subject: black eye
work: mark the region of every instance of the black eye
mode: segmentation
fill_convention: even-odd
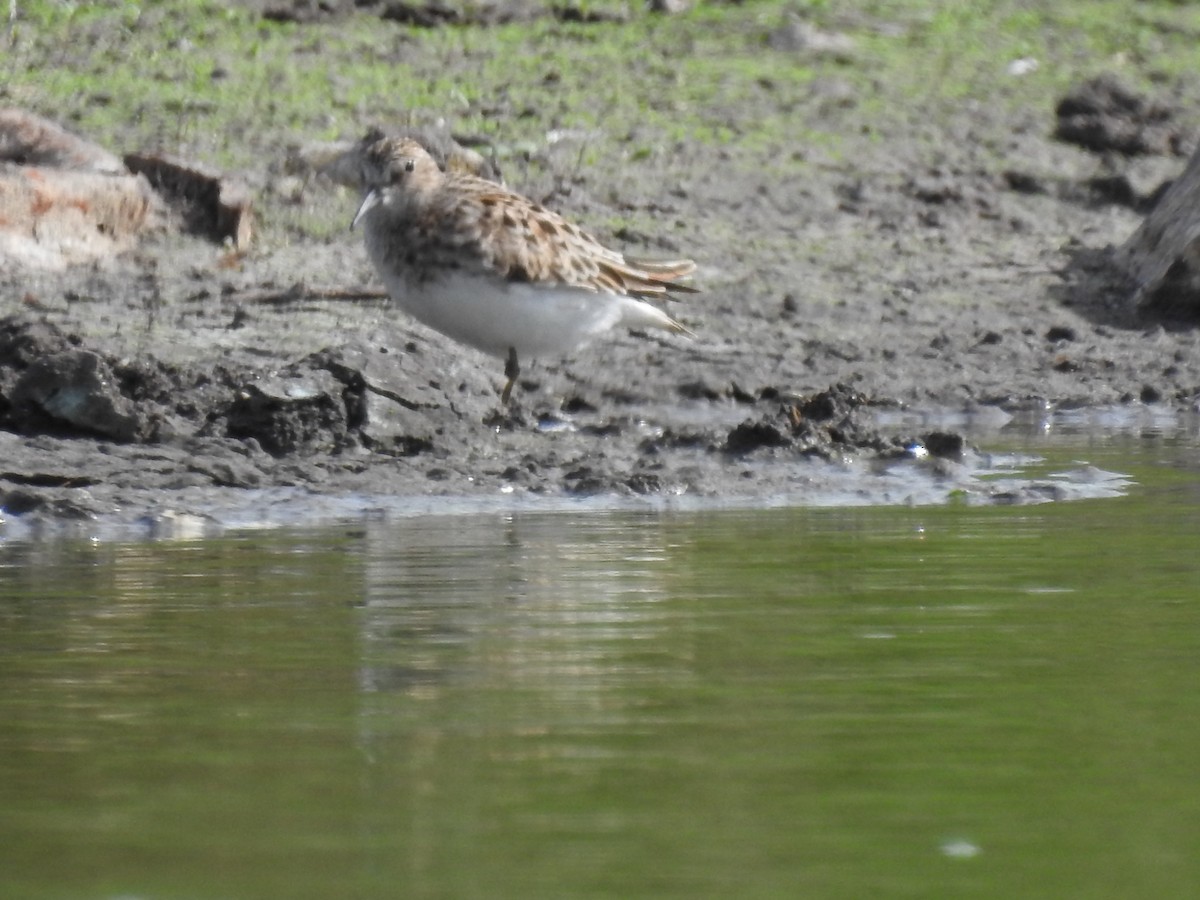
[[[415,167],[415,161],[410,159],[405,161],[405,165],[404,166],[405,172],[412,172]]]

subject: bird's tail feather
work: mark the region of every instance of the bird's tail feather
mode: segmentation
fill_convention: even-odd
[[[630,293],[640,296],[661,296],[670,292],[697,293],[698,289],[685,284],[680,284],[677,280],[693,273],[697,267],[694,261],[686,259],[663,261],[624,257],[622,263],[611,267],[619,275],[625,287]]]

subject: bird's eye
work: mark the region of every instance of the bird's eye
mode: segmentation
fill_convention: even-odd
[[[404,168],[405,172],[412,172],[415,167],[415,161],[411,159],[405,161]]]

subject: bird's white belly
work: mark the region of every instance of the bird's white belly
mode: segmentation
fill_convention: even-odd
[[[562,356],[629,318],[631,304],[644,305],[632,298],[565,287],[550,287],[475,278],[452,272],[417,283],[400,277],[385,278],[389,292],[398,306],[415,319],[457,341],[504,359],[512,347],[522,359]]]

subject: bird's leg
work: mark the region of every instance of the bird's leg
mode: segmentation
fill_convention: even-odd
[[[506,407],[509,402],[512,389],[520,371],[516,350],[510,346],[506,360],[504,372],[507,379],[501,395],[501,404]]]

